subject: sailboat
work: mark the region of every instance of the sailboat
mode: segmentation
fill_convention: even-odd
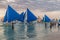
[[[44,15],[43,20],[45,22],[50,22],[52,20],[46,15]]]
[[[27,9],[24,14],[24,20],[25,32],[27,32],[28,27],[27,24],[30,25],[34,25],[36,20],[37,20],[37,18],[27,7]],[[25,33],[25,34],[26,34],[27,33]],[[26,35],[26,37],[27,37],[27,36]]]
[[[45,27],[46,29],[48,25],[50,25],[49,21],[50,23],[51,21],[51,19],[46,15],[44,15],[43,20],[44,24],[45,22]]]
[[[25,21],[28,23],[32,22],[38,19],[37,18],[27,7],[27,9],[25,13]]]
[[[20,15],[19,15],[9,4],[5,15],[4,18],[3,22],[8,22],[9,23],[15,21],[19,18]]]
[[[25,15],[25,13],[23,11],[21,14],[20,13],[16,23],[17,24],[19,25],[24,23]]]
[[[19,20],[17,21],[24,22],[25,16],[24,12],[22,12],[19,17],[18,19]]]

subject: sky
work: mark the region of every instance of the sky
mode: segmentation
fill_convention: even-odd
[[[49,16],[51,18],[59,18],[60,14],[60,0],[0,0],[0,17],[4,16],[7,9],[8,4],[9,5],[19,13],[23,12],[24,10],[25,12],[28,7],[36,16],[40,16],[41,17],[45,14]]]

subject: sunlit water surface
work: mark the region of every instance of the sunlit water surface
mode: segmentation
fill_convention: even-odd
[[[50,30],[49,25],[48,23],[47,28],[45,28],[45,24],[43,23],[38,23],[34,24],[27,25],[21,24],[14,24],[14,29],[13,31],[10,25],[6,26],[7,25],[1,25],[0,28],[0,40],[44,40],[44,39],[46,36],[47,35],[51,34],[49,33],[54,33],[59,32],[57,27],[53,27],[52,30]]]

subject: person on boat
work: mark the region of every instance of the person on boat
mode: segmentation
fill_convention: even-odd
[[[14,23],[12,21],[12,30],[14,30]]]
[[[60,25],[60,18],[58,21],[58,29]]]
[[[56,26],[56,20],[54,18],[50,23],[50,31],[55,24]]]
[[[47,22],[45,22],[45,28],[47,28]]]
[[[54,23],[52,22],[50,22],[50,30],[51,30]]]

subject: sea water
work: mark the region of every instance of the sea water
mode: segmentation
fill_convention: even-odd
[[[53,27],[51,32],[49,25],[49,23],[46,29],[45,26],[45,24],[43,23],[30,24],[28,26],[27,24],[25,25],[22,23],[23,24],[19,23],[21,24],[16,23],[18,24],[14,24],[14,30],[12,30],[12,28],[9,24],[8,26],[4,25],[0,25],[0,40],[44,40],[44,37],[49,34],[53,32],[58,32],[58,28],[57,27]],[[1,24],[3,24],[2,22]],[[28,28],[25,28],[26,27]],[[25,29],[26,29],[26,30],[25,31]]]

